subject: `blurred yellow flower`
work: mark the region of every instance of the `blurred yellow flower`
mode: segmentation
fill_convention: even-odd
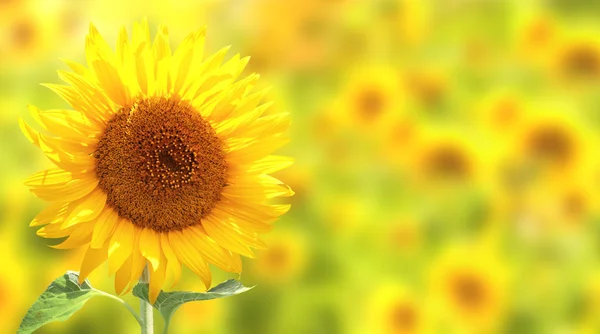
[[[585,82],[592,83],[600,78],[600,43],[597,39],[598,29],[582,27],[579,27],[564,33],[562,37],[556,44],[552,57],[551,67],[552,73],[560,82],[572,83]]]
[[[405,334],[428,333],[432,331],[426,329],[430,326],[425,310],[426,305],[424,301],[406,287],[399,283],[393,284],[388,283],[382,285],[373,292],[373,296],[367,305],[368,324],[370,333],[387,334]]]
[[[31,106],[32,115],[48,133],[40,133],[21,121],[22,132],[58,167],[40,172],[30,177],[25,183],[35,195],[53,203],[32,220],[31,226],[47,225],[38,230],[38,235],[49,238],[69,237],[55,248],[88,247],[80,271],[81,280],[108,258],[109,273],[116,273],[115,290],[120,293],[138,279],[147,263],[150,270],[150,300],[154,301],[166,282],[178,283],[182,264],[186,265],[201,278],[206,287],[211,286],[211,275],[207,261],[228,272],[241,272],[241,255],[253,257],[252,248],[265,248],[257,234],[271,229],[270,224],[289,209],[289,205],[269,205],[267,199],[293,195],[292,190],[280,181],[266,174],[290,166],[292,158],[268,155],[287,141],[283,134],[289,122],[286,114],[263,115],[270,104],[261,104],[264,92],[250,93],[258,76],[252,75],[235,82],[249,59],[236,56],[221,66],[227,48],[203,60],[205,29],[190,33],[174,53],[170,50],[167,28],[160,26],[154,41],[150,40],[147,22],[135,23],[132,41],[123,27],[119,33],[116,55],[92,24],[86,40],[86,55],[89,68],[67,61],[73,72],[59,71],[60,77],[70,85],[46,85],[72,105],[74,110],[39,110]]]
[[[509,135],[519,123],[526,113],[528,108],[526,99],[518,93],[501,90],[497,90],[492,92],[481,99],[474,111],[473,118],[477,123],[476,125],[497,139],[506,139],[505,136]]]
[[[59,22],[52,17],[56,11],[56,7],[50,7],[36,6],[32,3],[28,1],[15,1],[4,5],[0,4],[0,59],[3,60],[0,66],[7,64],[24,65],[31,64],[31,62],[47,54],[55,43],[53,43],[60,31]],[[8,6],[4,9],[2,6]]]
[[[547,171],[551,175],[564,177],[565,173],[579,173],[592,167],[593,159],[590,154],[594,136],[587,128],[584,122],[568,110],[552,111],[530,111],[514,129],[511,133],[510,147],[512,151],[511,156],[511,163],[530,168],[545,175]]]
[[[508,271],[491,250],[482,245],[461,245],[459,246],[448,246],[432,268],[431,277],[431,293],[439,299],[440,305],[439,313],[442,320],[469,332],[497,332],[496,326],[502,323],[503,317],[509,304],[508,287]]]
[[[547,59],[548,55],[556,45],[557,33],[558,28],[554,18],[549,15],[541,15],[537,12],[534,14],[529,14],[526,18],[521,20],[516,24],[515,41],[517,49],[516,51],[518,56],[527,63],[534,66],[542,65]]]
[[[422,130],[418,140],[412,143],[408,156],[410,160],[409,165],[409,173],[418,184],[437,186],[444,184],[466,184],[480,182],[485,182],[487,157],[493,152],[493,146],[488,146],[484,151],[477,139],[476,134],[453,127],[431,126]]]
[[[263,281],[270,283],[276,283],[281,284],[287,281],[292,280],[300,275],[303,270],[306,263],[306,248],[304,240],[296,233],[284,232],[279,232],[270,236],[269,240],[269,249],[262,251],[260,255],[252,265],[252,272]]]
[[[331,112],[338,126],[345,126],[371,135],[375,135],[388,124],[393,117],[401,111],[403,100],[403,95],[399,84],[397,71],[393,67],[379,66],[363,66],[352,71],[344,81],[347,83],[333,105]]]

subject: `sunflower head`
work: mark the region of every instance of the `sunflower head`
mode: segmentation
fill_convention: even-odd
[[[306,253],[304,241],[296,235],[288,232],[289,233],[280,233],[271,237],[269,244],[269,249],[261,252],[260,257],[253,264],[253,270],[257,276],[262,278],[267,281],[275,283],[286,282],[299,276],[302,272],[306,263]]]
[[[269,230],[276,219],[289,209],[289,205],[271,205],[269,199],[294,194],[288,186],[268,175],[291,164],[291,158],[269,155],[288,140],[283,135],[289,123],[286,113],[269,113],[270,103],[262,102],[266,91],[253,92],[258,76],[253,74],[237,80],[249,59],[237,55],[223,65],[227,47],[209,57],[203,57],[205,28],[190,34],[173,53],[170,48],[167,29],[161,26],[154,41],[150,39],[148,26],[145,21],[135,24],[131,40],[124,28],[120,32],[115,53],[92,24],[86,40],[87,67],[67,61],[72,72],[60,71],[59,75],[68,85],[46,85],[71,104],[72,110],[40,110],[32,106],[31,113],[45,131],[39,132],[21,120],[22,131],[57,167],[31,176],[26,182],[35,195],[52,203],[34,219],[31,226],[43,226],[37,235],[50,238],[69,237],[56,248],[87,247],[79,276],[82,280],[95,268],[108,259],[109,273],[116,273],[115,288],[120,294],[137,279],[147,263],[150,270],[150,298],[154,301],[165,282],[176,283],[181,275],[181,264],[185,265],[201,277],[206,287],[210,286],[209,262],[229,272],[241,272],[240,255],[254,257],[253,248],[265,248],[258,234]]]
[[[432,128],[422,135],[419,141],[413,144],[410,165],[411,173],[417,181],[429,184],[456,183],[464,183],[469,182],[477,178],[480,171],[480,163],[479,159],[475,153],[473,143],[462,134],[452,129],[445,129]]]
[[[419,300],[415,294],[406,287],[398,284],[387,283],[374,292],[373,298],[368,303],[369,322],[370,330],[377,333],[396,334],[406,334],[427,333],[427,318],[423,303]]]
[[[527,165],[541,171],[574,171],[581,168],[588,159],[583,154],[587,149],[586,139],[589,135],[578,118],[565,112],[531,112],[512,131],[514,143],[512,147],[515,154],[513,158],[514,162]]]
[[[51,40],[57,36],[58,30],[57,20],[49,19],[49,15],[57,14],[55,12],[49,13],[29,5],[26,1],[15,1],[17,2],[4,4],[0,3],[0,57],[2,57],[4,66],[11,64],[28,64],[33,60],[49,52],[51,45]]]
[[[596,43],[592,41],[573,41],[565,45],[559,54],[558,65],[563,75],[568,78],[578,79],[593,78],[598,78],[600,75],[600,46]]]
[[[394,68],[366,66],[364,68],[360,68],[351,73],[347,79],[348,83],[343,89],[339,97],[334,103],[332,110],[332,116],[339,123],[357,129],[375,132],[389,120],[394,114],[398,112],[401,105],[401,93],[399,84],[394,74]]]
[[[432,276],[432,292],[440,298],[441,305],[444,305],[443,317],[460,327],[467,328],[490,329],[500,321],[506,309],[507,303],[505,294],[507,285],[507,271],[496,256],[485,246],[464,246],[448,248],[433,267]]]

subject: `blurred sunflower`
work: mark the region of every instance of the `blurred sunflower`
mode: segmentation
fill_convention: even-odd
[[[511,130],[517,125],[527,111],[527,102],[525,98],[514,92],[508,92],[499,90],[493,92],[482,98],[480,103],[475,108],[473,117],[477,123],[477,126],[487,132],[492,136],[501,138],[509,134]]]
[[[600,42],[597,41],[598,30],[593,28],[580,28],[570,30],[557,44],[552,54],[551,67],[551,72],[561,82],[574,83],[585,82],[590,83],[594,82],[600,78]]]
[[[536,218],[540,224],[544,224],[544,233],[547,235],[556,234],[559,236],[569,236],[580,233],[588,229],[593,218],[596,218],[600,208],[600,193],[596,184],[590,181],[589,175],[583,173],[571,176],[566,180],[544,180],[535,185],[528,195],[529,198],[521,199],[523,206],[522,210],[527,212],[532,218]]]
[[[427,129],[423,129],[418,141],[412,144],[409,156],[409,173],[417,183],[426,185],[463,184],[485,182],[488,158],[495,148],[488,143],[487,149],[480,148],[476,139],[476,134],[466,132],[458,128],[432,126]]]
[[[295,233],[277,233],[277,235],[272,235],[269,239],[269,249],[262,251],[260,255],[252,265],[252,272],[263,280],[269,282],[281,283],[292,279],[300,275],[306,263],[306,251],[304,241]]]
[[[517,43],[516,50],[518,57],[522,59],[527,60],[530,65],[539,66],[541,61],[547,60],[548,54],[556,44],[557,35],[557,23],[551,15],[541,15],[538,10],[533,13],[527,13],[525,18],[515,16],[515,36],[513,40]]]
[[[202,61],[205,29],[190,33],[174,53],[170,50],[167,28],[160,26],[153,42],[150,38],[147,21],[135,24],[131,41],[124,27],[120,31],[115,54],[92,24],[86,40],[86,55],[89,68],[67,61],[73,72],[59,71],[59,76],[70,85],[46,85],[69,103],[74,110],[40,110],[31,106],[32,115],[48,133],[40,133],[21,120],[22,132],[58,167],[34,174],[25,183],[35,195],[53,203],[33,219],[31,226],[43,226],[36,234],[49,238],[69,237],[55,248],[88,247],[80,271],[81,280],[108,258],[109,273],[116,273],[115,290],[120,293],[138,279],[147,263],[150,273],[150,298],[153,302],[166,282],[178,283],[182,263],[200,276],[207,289],[211,284],[211,275],[207,262],[229,272],[241,272],[241,255],[254,257],[253,248],[265,248],[257,234],[270,229],[272,223],[289,209],[289,205],[270,205],[267,200],[275,197],[293,195],[292,190],[280,181],[266,174],[290,166],[292,158],[268,155],[287,141],[283,134],[289,122],[286,114],[263,115],[270,103],[261,104],[265,91],[251,92],[259,75],[250,75],[236,82],[248,60],[237,55],[221,66],[227,47]]]
[[[527,169],[547,175],[552,175],[564,177],[565,173],[579,173],[590,170],[593,166],[593,157],[588,153],[592,151],[591,143],[594,143],[593,134],[587,128],[585,124],[577,115],[565,110],[555,112],[549,111],[545,112],[531,111],[522,120],[510,133],[510,143],[511,151],[510,163],[515,164]]]
[[[279,69],[284,67],[288,70],[302,70],[329,65],[325,63],[330,51],[329,31],[336,16],[332,14],[337,12],[336,8],[340,5],[333,2],[320,0],[292,0],[284,2],[273,0],[258,0],[244,3],[239,5],[244,8],[238,12],[243,13],[239,19],[244,26],[242,32],[250,38],[246,38],[248,44],[246,47],[249,51],[252,58],[256,55],[259,60],[254,64],[250,64],[251,68]]]
[[[449,322],[452,326],[473,332],[495,332],[496,326],[502,323],[504,315],[508,306],[507,284],[508,274],[507,270],[491,252],[481,246],[450,246],[433,265],[431,275],[431,291],[439,300],[441,320]]]
[[[354,70],[344,82],[348,82],[335,102],[332,111],[332,117],[338,124],[371,134],[375,134],[385,127],[391,118],[400,111],[403,100],[395,68],[385,66],[377,67],[369,67],[367,66]]]
[[[427,333],[428,319],[427,319],[423,301],[412,294],[407,287],[401,286],[397,284],[385,284],[373,292],[373,296],[367,304],[367,309],[369,332],[385,334],[404,334]]]
[[[419,141],[422,126],[418,118],[403,111],[397,113],[389,119],[386,126],[380,131],[381,143],[377,146],[380,150],[380,157],[386,165],[390,165],[400,170],[404,169],[407,165],[410,158],[409,153],[413,144]]]
[[[26,1],[19,1],[11,4],[10,1],[6,9],[0,9],[0,58],[3,60],[1,65],[6,64],[31,64],[32,61],[48,53],[54,44],[53,41],[59,32],[59,26],[57,20],[50,19],[56,11],[58,7],[44,8],[40,6],[35,6]]]

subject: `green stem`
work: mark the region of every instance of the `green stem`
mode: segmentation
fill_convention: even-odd
[[[140,298],[140,305],[141,331],[142,334],[154,334],[153,325],[153,309],[151,304]],[[141,283],[149,283],[149,273],[147,265],[143,271],[142,275],[139,281]]]
[[[106,297],[110,298],[119,302],[127,308],[128,310],[134,317],[140,326],[142,325],[142,321],[136,312],[128,303],[121,299],[113,295],[107,293],[103,291],[95,289],[92,289],[95,291]]]

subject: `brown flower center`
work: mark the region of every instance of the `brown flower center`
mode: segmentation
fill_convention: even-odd
[[[404,303],[400,303],[393,306],[390,316],[391,326],[394,330],[401,331],[401,332],[408,331],[412,332],[417,328],[419,320],[419,316],[414,306],[410,304]]]
[[[465,274],[456,277],[453,283],[453,292],[456,302],[464,308],[472,311],[480,310],[486,303],[488,299],[488,291],[480,277],[477,277],[473,275]]]
[[[566,74],[578,77],[596,77],[600,72],[600,56],[594,47],[584,44],[578,44],[580,45],[575,45],[568,49],[563,56],[563,68]]]
[[[131,106],[119,110],[108,123],[94,154],[96,161],[96,173],[99,179],[99,186],[107,195],[107,204],[117,212],[120,217],[128,219],[136,226],[162,232],[181,229],[201,222],[201,218],[208,214],[220,199],[220,192],[226,184],[226,176],[227,168],[222,143],[209,123],[187,102],[172,98],[155,97],[141,100]]]
[[[565,130],[558,126],[549,125],[535,130],[531,135],[528,142],[530,152],[534,158],[544,161],[560,164],[565,164],[569,162],[573,154],[573,146],[574,144],[569,134]]]
[[[367,88],[358,94],[356,102],[359,115],[361,117],[366,121],[372,121],[376,119],[383,112],[386,103],[385,98],[382,93],[375,88]]]
[[[460,148],[449,145],[442,145],[435,148],[425,157],[425,167],[427,174],[433,177],[438,177],[444,179],[459,179],[466,178],[470,173],[470,164],[465,152],[461,151]]]

